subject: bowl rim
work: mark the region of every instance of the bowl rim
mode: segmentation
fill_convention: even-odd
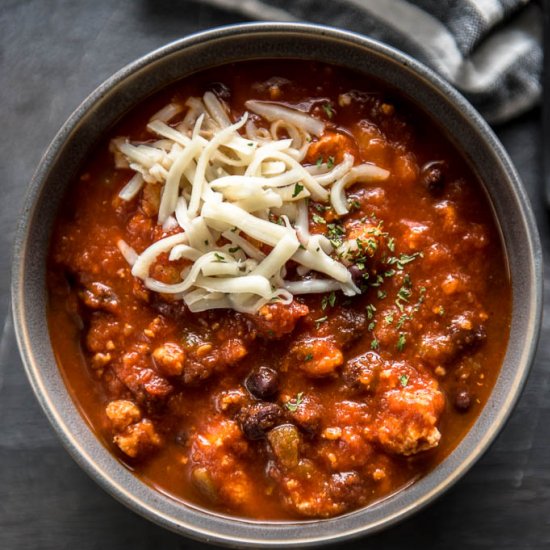
[[[13,258],[11,296],[16,338],[27,376],[41,406],[65,447],[78,464],[109,493],[137,513],[177,533],[206,542],[229,545],[273,547],[290,545],[296,547],[338,542],[354,537],[373,533],[398,522],[429,504],[459,480],[483,454],[501,431],[522,391],[536,350],[542,314],[542,251],[538,231],[530,205],[517,173],[504,149],[488,125],[463,96],[438,75],[418,61],[396,49],[371,38],[356,33],[322,25],[306,23],[280,23],[265,22],[235,24],[199,32],[172,42],[143,56],[119,70],[89,94],[70,116],[52,140],[41,160],[28,188],[16,234]],[[227,517],[189,505],[179,504],[188,508],[196,523],[186,523],[154,507],[154,502],[145,503],[115,480],[113,473],[107,473],[96,464],[88,449],[84,449],[73,435],[70,422],[61,417],[54,396],[50,395],[40,371],[39,362],[33,353],[25,317],[26,312],[23,287],[24,267],[29,229],[42,191],[46,187],[53,164],[69,138],[87,112],[112,90],[138,71],[163,58],[184,49],[218,39],[233,38],[254,33],[307,35],[337,40],[387,56],[410,69],[429,84],[447,95],[470,125],[485,141],[495,154],[495,159],[508,176],[508,183],[525,227],[530,260],[531,288],[528,325],[525,330],[527,344],[522,353],[512,384],[505,401],[496,413],[485,435],[460,461],[459,467],[437,485],[393,513],[374,523],[366,521],[354,529],[321,534],[316,536],[285,538],[285,526],[297,528],[308,523],[338,523],[339,519],[352,515],[363,516],[371,506],[334,518],[309,522],[262,522],[263,530],[278,529],[278,538],[262,539],[261,530],[246,527],[259,522],[233,517],[229,521],[242,528],[241,534],[221,534],[214,530],[219,518],[225,521]],[[436,469],[448,461],[447,456]],[[480,421],[478,417],[470,430]],[[103,444],[96,438],[97,445]],[[433,474],[432,470],[424,479]]]

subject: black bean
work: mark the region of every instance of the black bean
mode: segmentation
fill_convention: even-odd
[[[279,386],[279,376],[277,372],[269,367],[261,366],[257,370],[252,372],[247,378],[245,382],[245,386],[252,395],[260,399],[266,399],[274,396],[278,392]]]
[[[423,167],[421,175],[421,181],[430,193],[435,195],[440,194],[443,190],[445,182],[444,167],[442,163],[438,162],[432,162],[434,163],[429,163]]]
[[[487,337],[484,326],[479,325],[470,329],[464,329],[456,325],[451,325],[450,330],[450,337],[458,352],[471,352],[476,350],[480,345],[484,343]]]
[[[369,271],[365,268],[361,269],[357,265],[353,264],[348,267],[348,270],[350,273],[354,282],[358,283],[363,281],[364,279],[364,275]]]
[[[284,414],[280,406],[273,403],[259,402],[251,405],[242,410],[239,414],[237,418],[244,434],[249,440],[256,440],[264,438],[267,432],[277,425],[283,420]]]
[[[229,100],[231,96],[231,92],[229,87],[221,82],[215,82],[209,85],[209,89],[220,99],[225,100]]]
[[[472,398],[469,392],[465,390],[461,390],[456,393],[455,398],[455,406],[458,411],[464,412],[468,410],[471,406],[472,402]]]
[[[184,446],[188,443],[190,435],[186,430],[181,430],[176,433],[176,434],[174,438],[176,444],[181,445],[179,446]]]

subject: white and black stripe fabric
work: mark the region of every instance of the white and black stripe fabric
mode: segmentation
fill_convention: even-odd
[[[536,2],[527,0],[202,0],[207,3],[225,9],[239,12],[250,19],[284,21],[307,21],[327,24],[365,34],[394,46],[424,62],[457,87],[477,108],[489,122],[495,123],[505,121],[526,111],[538,102],[541,96],[542,46],[542,10]]]

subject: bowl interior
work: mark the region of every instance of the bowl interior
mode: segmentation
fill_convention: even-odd
[[[504,151],[488,127],[462,97],[429,70],[395,50],[357,35],[311,25],[279,24],[256,24],[231,27],[202,33],[166,46],[123,69],[89,96],[59,132],[46,153],[32,181],[17,236],[12,292],[18,341],[28,374],[38,399],[71,454],[105,489],[136,511],[175,531],[204,540],[243,545],[311,545],[373,531],[397,521],[429,502],[462,476],[488,446],[504,423],[519,394],[534,353],[541,311],[541,252],[535,224],[519,180]],[[499,221],[506,249],[513,286],[513,317],[509,344],[502,370],[488,402],[474,426],[450,456],[425,477],[410,487],[367,508],[333,519],[303,522],[258,522],[224,517],[178,503],[142,483],[120,464],[95,437],[68,394],[54,358],[45,321],[46,312],[45,263],[51,228],[62,197],[84,158],[102,135],[133,106],[163,87],[199,70],[237,61],[260,58],[295,58],[321,61],[343,66],[371,75],[396,88],[436,120],[470,163],[485,187]]]

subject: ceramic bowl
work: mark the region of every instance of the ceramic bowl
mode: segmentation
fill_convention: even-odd
[[[73,458],[105,489],[131,509],[169,529],[200,540],[236,546],[316,546],[370,533],[399,521],[433,501],[459,479],[486,450],[504,424],[518,398],[533,358],[541,317],[541,249],[534,220],[524,190],[505,151],[483,119],[457,91],[423,65],[392,48],[359,35],[317,25],[268,23],[239,25],[211,30],[174,42],[139,59],[109,78],[78,107],[51,143],[30,184],[17,235],[13,269],[12,302],[18,342],[25,367],[35,393],[49,419]],[[51,229],[62,195],[93,146],[125,112],[161,88],[199,70],[243,59],[299,58],[341,65],[373,76],[396,88],[436,120],[463,154],[483,182],[500,225],[506,249],[513,288],[513,316],[509,343],[502,369],[489,400],[471,430],[451,454],[430,473],[407,488],[361,510],[327,520],[284,522],[258,522],[228,517],[179,503],[140,481],[101,444],[82,417],[67,391],[53,354],[46,321],[47,298],[45,280],[46,256]]]

